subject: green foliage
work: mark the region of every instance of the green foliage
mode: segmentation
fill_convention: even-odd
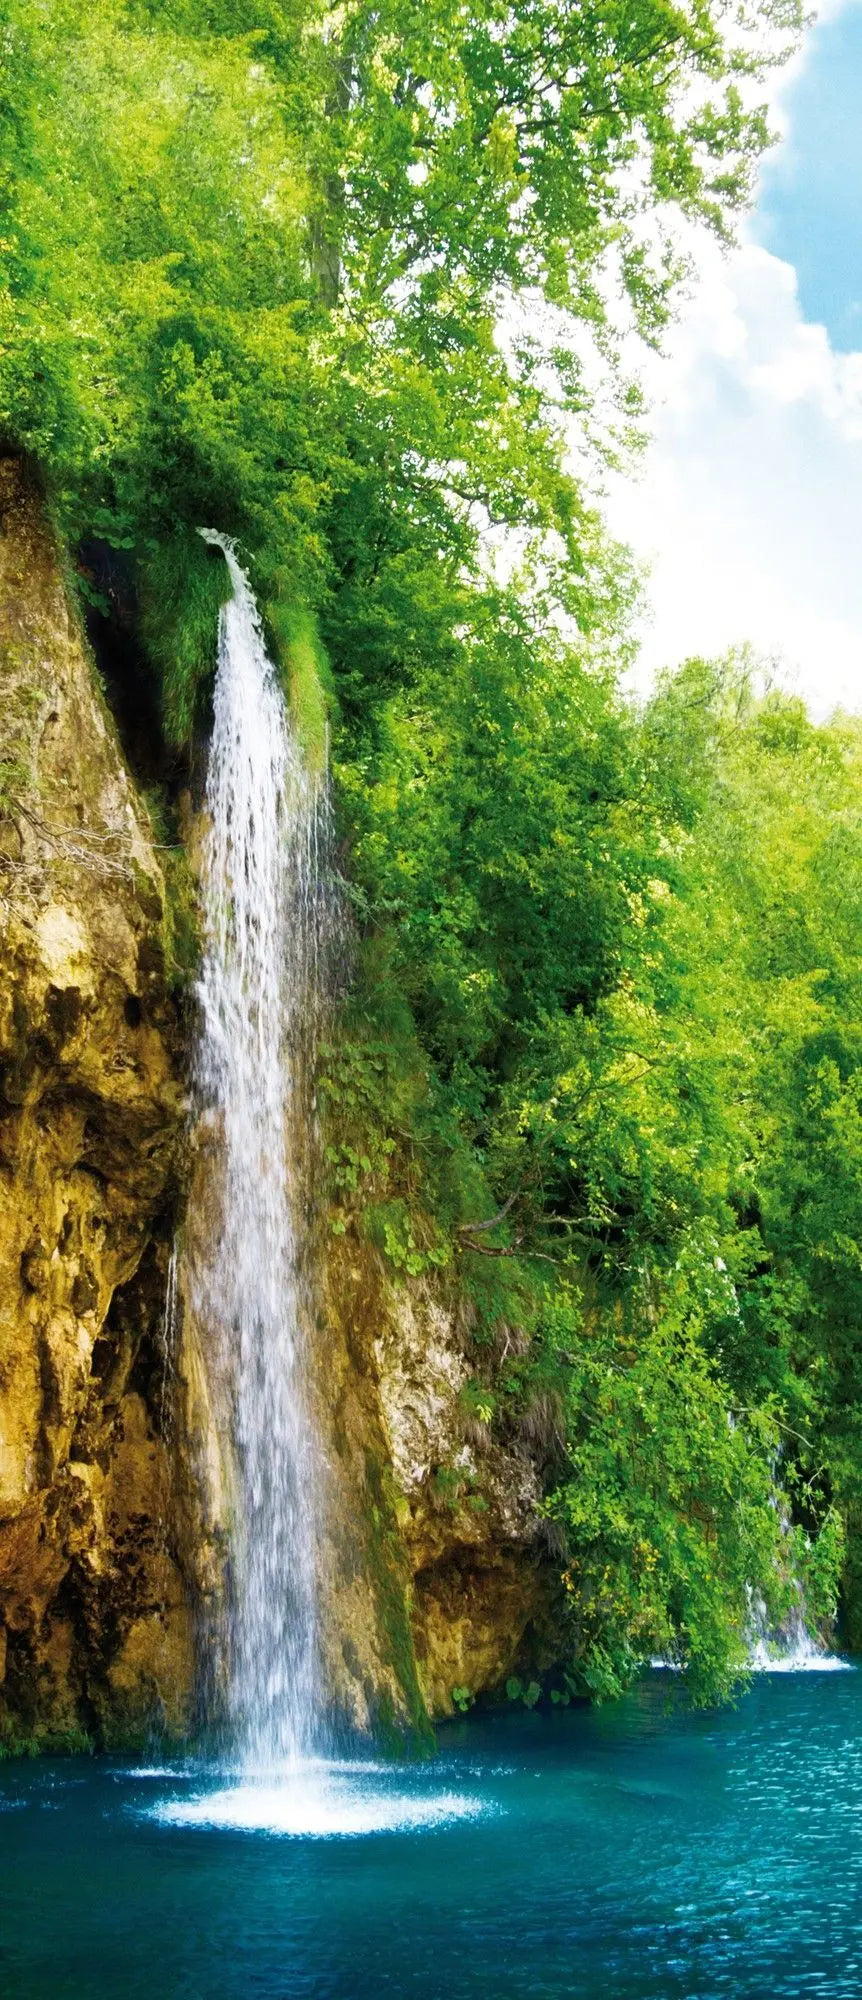
[[[801,1579],[812,1621],[834,1614],[845,1514],[858,1504],[856,1282],[859,966],[858,733],[844,723],[815,731],[793,701],[756,698],[748,663],[691,667],[661,690],[642,719],[623,711],[601,675],[585,681],[570,658],[534,648],[522,670],[524,734],[496,679],[482,715],[493,753],[485,774],[478,651],[466,687],[469,723],[459,720],[460,689],[451,674],[417,727],[382,739],[379,784],[357,786],[355,873],[374,868],[394,931],[387,964],[410,999],[413,1039],[401,1037],[403,1075],[424,1080],[398,1115],[422,1141],[408,1186],[413,1207],[449,1217],[465,1290],[489,1272],[487,1329],[518,1327],[515,1353],[489,1388],[478,1382],[465,1401],[486,1397],[493,1425],[519,1430],[546,1461],[549,1515],[563,1541],[572,1684],[600,1698],[618,1692],[653,1653],[679,1661],[696,1700],[728,1694],[745,1671],[750,1592],[760,1593],[776,1626],[794,1610]],[[379,1132],[392,1112],[386,1083],[353,1106]],[[405,1151],[392,1138],[386,1166],[396,1185]],[[445,1198],[436,1160],[452,1127]]]
[[[160,855],[166,890],[164,926],[165,958],[170,981],[181,992],[188,989],[197,970],[200,954],[200,937],[199,914],[195,885],[185,850],[180,846],[163,847]]]
[[[11,1759],[45,1756],[61,1757],[93,1754],[95,1747],[93,1739],[85,1730],[72,1726],[62,1730],[41,1732],[37,1735],[24,1735],[4,1723],[0,1728],[0,1762]]]
[[[541,1697],[541,1685],[534,1680],[524,1684],[519,1677],[513,1676],[506,1680],[506,1694],[508,1699],[513,1702],[520,1702],[528,1709],[534,1708]]]
[[[0,760],[0,813],[6,812],[29,787],[32,783],[32,772],[28,764],[22,759],[6,758]]]
[[[261,60],[254,7],[237,7],[219,31],[211,7],[159,8],[102,0],[85,10],[67,0],[51,0],[34,15],[26,0],[9,0],[0,48],[0,103],[5,109],[3,277],[0,283],[0,430],[39,458],[59,525],[73,543],[92,535],[132,551],[141,581],[146,635],[163,687],[167,731],[177,739],[195,719],[201,675],[213,667],[212,620],[225,580],[193,535],[202,524],[236,533],[273,578],[287,563],[297,600],[314,594],[327,563],[315,522],[336,443],[323,418],[309,346],[315,326],[304,247],[308,191],[299,142],[315,74],[311,50],[301,76]],[[274,7],[294,57],[303,33],[302,10]]]
[[[492,1423],[495,1411],[496,1399],[494,1390],[489,1386],[474,1380],[469,1380],[462,1387],[459,1393],[459,1400],[463,1409],[480,1424],[487,1427]]]
[[[843,721],[815,730],[798,703],[774,694],[758,701],[746,661],[708,670],[696,663],[658,691],[641,732],[677,832],[654,890],[649,949],[632,972],[630,992],[604,1003],[604,1041],[585,1067],[578,1124],[565,1137],[579,1159],[583,1235],[592,1241],[583,1307],[566,1315],[559,1292],[545,1337],[546,1349],[565,1353],[569,1471],[550,1502],[574,1556],[566,1571],[579,1671],[593,1693],[615,1692],[649,1651],[687,1663],[693,1692],[708,1697],[729,1687],[743,1660],[747,1590],[759,1589],[777,1625],[791,1611],[799,1578],[812,1622],[834,1615],[847,1518],[856,1506],[861,1446],[856,1320],[860,965],[856,911],[862,872],[859,730]],[[637,1062],[623,1090],[600,1090],[601,1118],[590,1116],[590,1073],[602,1083],[617,1061],[621,1013],[637,1028]]]
[[[571,1554],[565,1572],[577,1677],[585,1690],[600,1698],[621,1691],[646,1657],[656,1654],[687,1665],[691,1694],[711,1698],[730,1691],[744,1664],[749,1589],[756,1578],[776,1623],[791,1609],[793,1585],[782,1566],[787,1546],[773,1498],[771,1460],[776,1440],[766,1413],[729,1422],[727,1389],[710,1357],[716,1326],[733,1310],[732,1291],[706,1249],[691,1244],[661,1278],[645,1264],[641,1280],[577,1340],[567,1382],[568,1474],[548,1505],[565,1527]]]
[[[221,552],[208,546],[194,530],[186,528],[155,544],[140,562],[141,634],[158,675],[161,689],[165,738],[170,745],[181,745],[189,739],[196,721],[201,722],[201,700],[211,681],[215,656],[220,607],[231,593],[227,568]]]
[[[170,0],[43,0],[7,0],[0,53],[4,226],[0,288],[0,430],[40,459],[60,523],[74,543],[86,533],[134,550],[141,563],[157,665],[164,667],[172,640],[160,606],[160,565],[166,565],[169,601],[182,548],[200,572],[190,532],[206,524],[237,535],[256,568],[261,598],[321,611],[343,702],[355,717],[433,656],[442,670],[482,562],[481,530],[488,520],[517,527],[541,566],[544,593],[593,631],[605,591],[596,530],[564,462],[563,412],[593,430],[578,324],[615,368],[606,299],[611,265],[633,316],[651,334],[662,324],[678,264],[665,230],[675,208],[725,226],[767,135],[761,109],[743,107],[736,78],[763,68],[800,21],[795,0],[674,12],[656,0],[623,11],[600,0],[574,13],[558,0],[486,8],[470,23],[446,0],[417,12],[402,0],[352,0],[334,15],[315,0]],[[176,734],[193,716],[205,606],[193,608],[166,695],[167,727]],[[549,306],[549,339],[537,340],[536,296]],[[508,343],[496,338],[503,298],[514,310]],[[626,424],[636,401],[625,384],[619,397]]]
[[[461,1417],[532,1452],[545,1480],[548,1532],[566,1588],[564,1696],[614,1694],[653,1652],[679,1661],[698,1700],[728,1693],[743,1670],[749,1590],[781,1620],[803,1582],[812,1618],[830,1618],[847,1523],[850,1576],[862,1571],[862,1293],[862,738],[846,720],[816,729],[796,701],[756,692],[751,662],[691,663],[639,713],[618,693],[634,580],[570,469],[572,425],[582,454],[617,449],[640,417],[616,349],[622,325],[658,338],[680,269],[672,232],[681,212],[726,233],[768,135],[749,80],[787,48],[800,19],[795,0],[738,5],[491,0],[468,14],[449,0],[351,0],[334,12],[304,0],[43,0],[7,0],[0,43],[4,226],[0,322],[0,428],[41,461],[56,518],[71,547],[90,537],[129,551],[167,742],[179,748],[204,726],[225,568],[194,532],[204,524],[235,535],[251,571],[310,764],[320,770],[332,742],[340,858],[353,906],[353,980],[323,1056],[321,1094],[332,1229],[372,1243],[394,1278],[435,1283],[472,1326],[476,1358]],[[374,1474],[368,1542],[395,1669],[421,1727],[392,1508]],[[179,977],[197,949],[187,875],[169,856],[169,954]],[[484,1504],[456,1464],[437,1469],[438,1504]]]
[[[280,661],[290,701],[293,721],[309,768],[317,777],[325,772],[328,760],[330,713],[333,702],[332,677],[312,616],[281,597],[270,600],[267,609],[267,621],[276,659]]]

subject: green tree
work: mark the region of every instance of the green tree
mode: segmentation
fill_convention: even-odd
[[[862,1521],[859,1358],[859,732],[846,722],[817,730],[792,700],[758,695],[747,663],[688,664],[639,715],[619,694],[633,577],[572,470],[573,456],[617,449],[641,417],[618,355],[623,329],[658,340],[675,295],[679,215],[727,233],[768,133],[755,79],[786,52],[801,21],[796,2],[532,0],[406,5],[403,0],[92,0],[5,0],[0,42],[4,225],[0,298],[0,424],[8,442],[35,455],[72,558],[99,543],[123,554],[136,592],[135,625],[177,745],[201,727],[224,575],[194,531],[205,522],[238,536],[303,713],[331,721],[341,850],[355,910],[356,977],[325,1064],[334,1228],[369,1234],[396,1271],[447,1271],[475,1305],[477,1389],[490,1423],[538,1436],[538,1410],[552,1411],[542,1469],[566,1587],[570,1670],[583,1688],[613,1692],[652,1651],[674,1652],[701,1698],[727,1691],[743,1660],[749,1588],[786,1610],[802,1572],[818,1613],[829,1611],[843,1520]]]

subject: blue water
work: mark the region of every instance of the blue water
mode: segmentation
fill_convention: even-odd
[[[509,2000],[510,1995],[711,2000],[713,1996],[842,2000],[862,1993],[862,1673],[762,1676],[734,1712],[686,1714],[670,1676],[657,1675],[613,1709],[468,1720],[441,1731],[439,1759],[417,1770],[366,1767],[309,1773],[287,1798],[275,1788],[233,1787],[196,1769],[138,1768],[88,1760],[0,1767],[0,1992],[10,2000],[366,2000],[405,1995],[414,2000]]]

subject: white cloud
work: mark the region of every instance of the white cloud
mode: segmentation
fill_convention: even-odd
[[[693,652],[713,654],[746,640],[766,656],[781,656],[786,672],[821,715],[839,703],[862,709],[862,353],[835,353],[824,327],[806,322],[800,309],[794,269],[749,240],[727,255],[711,242],[698,249],[698,283],[670,337],[666,357],[649,363],[645,384],[654,404],[653,440],[638,476],[613,481],[608,497],[611,527],[653,567],[648,593],[654,615],[644,634],[639,680]],[[823,11],[839,13],[840,0]]]

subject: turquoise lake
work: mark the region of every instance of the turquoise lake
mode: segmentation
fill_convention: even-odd
[[[332,1766],[310,1771],[293,1788],[235,1785],[198,1767],[77,1760],[0,1766],[0,1993],[15,2000],[365,2000],[402,1994],[416,2000],[509,2000],[509,1996],[651,1996],[651,2000],[858,1995],[862,1989],[862,1672],[762,1675],[733,1711],[695,1715],[684,1710],[671,1676],[657,1673],[614,1708],[464,1720],[440,1730],[438,1758],[420,1767]]]

